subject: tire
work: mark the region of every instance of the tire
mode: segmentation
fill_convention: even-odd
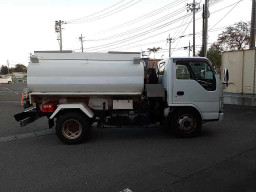
[[[171,118],[171,127],[176,136],[184,138],[189,138],[198,136],[200,133],[202,124],[201,119],[201,118],[197,113],[192,110],[188,109],[184,109],[176,112]]]
[[[67,144],[78,144],[84,142],[89,135],[90,131],[90,126],[89,122],[85,116],[80,113],[74,112],[69,112],[71,113],[67,113],[62,116],[58,118],[56,125],[56,133],[59,139],[63,142]]]

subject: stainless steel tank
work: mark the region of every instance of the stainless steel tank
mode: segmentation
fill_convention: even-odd
[[[50,52],[35,52],[34,59],[29,63],[28,70],[28,76],[27,85],[30,91],[43,93],[52,92],[56,93],[58,92],[63,93],[68,92],[79,93],[102,94],[100,95],[109,94],[141,94],[144,86],[144,67],[142,63],[136,64],[134,63],[134,59],[139,58],[141,54],[135,53],[118,53],[114,52],[106,53],[84,53],[66,52],[62,53]]]

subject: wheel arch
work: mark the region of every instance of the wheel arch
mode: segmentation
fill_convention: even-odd
[[[76,111],[81,113],[88,117],[88,118],[92,119],[94,116],[94,114],[88,106],[83,104],[60,104],[54,112],[50,117],[49,119],[52,119],[61,115],[62,114],[69,113],[67,112],[72,112]]]
[[[193,106],[172,106],[171,108],[170,106],[170,111],[169,115],[171,116],[179,111],[184,110],[189,110],[196,114],[199,118],[200,117],[201,122],[203,119],[203,117],[199,110],[195,107]]]

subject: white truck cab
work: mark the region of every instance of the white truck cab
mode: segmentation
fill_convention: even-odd
[[[159,68],[162,80],[162,84],[167,91],[167,102],[169,107],[191,107],[197,110],[200,114],[203,121],[209,121],[221,119],[223,115],[223,103],[222,84],[219,77],[212,66],[210,62],[207,58],[197,57],[191,58],[171,58],[167,60],[159,62]]]

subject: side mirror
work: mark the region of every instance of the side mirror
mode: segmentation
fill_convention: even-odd
[[[224,69],[224,85],[225,83],[227,87],[228,85],[229,77],[229,73],[228,69]]]

